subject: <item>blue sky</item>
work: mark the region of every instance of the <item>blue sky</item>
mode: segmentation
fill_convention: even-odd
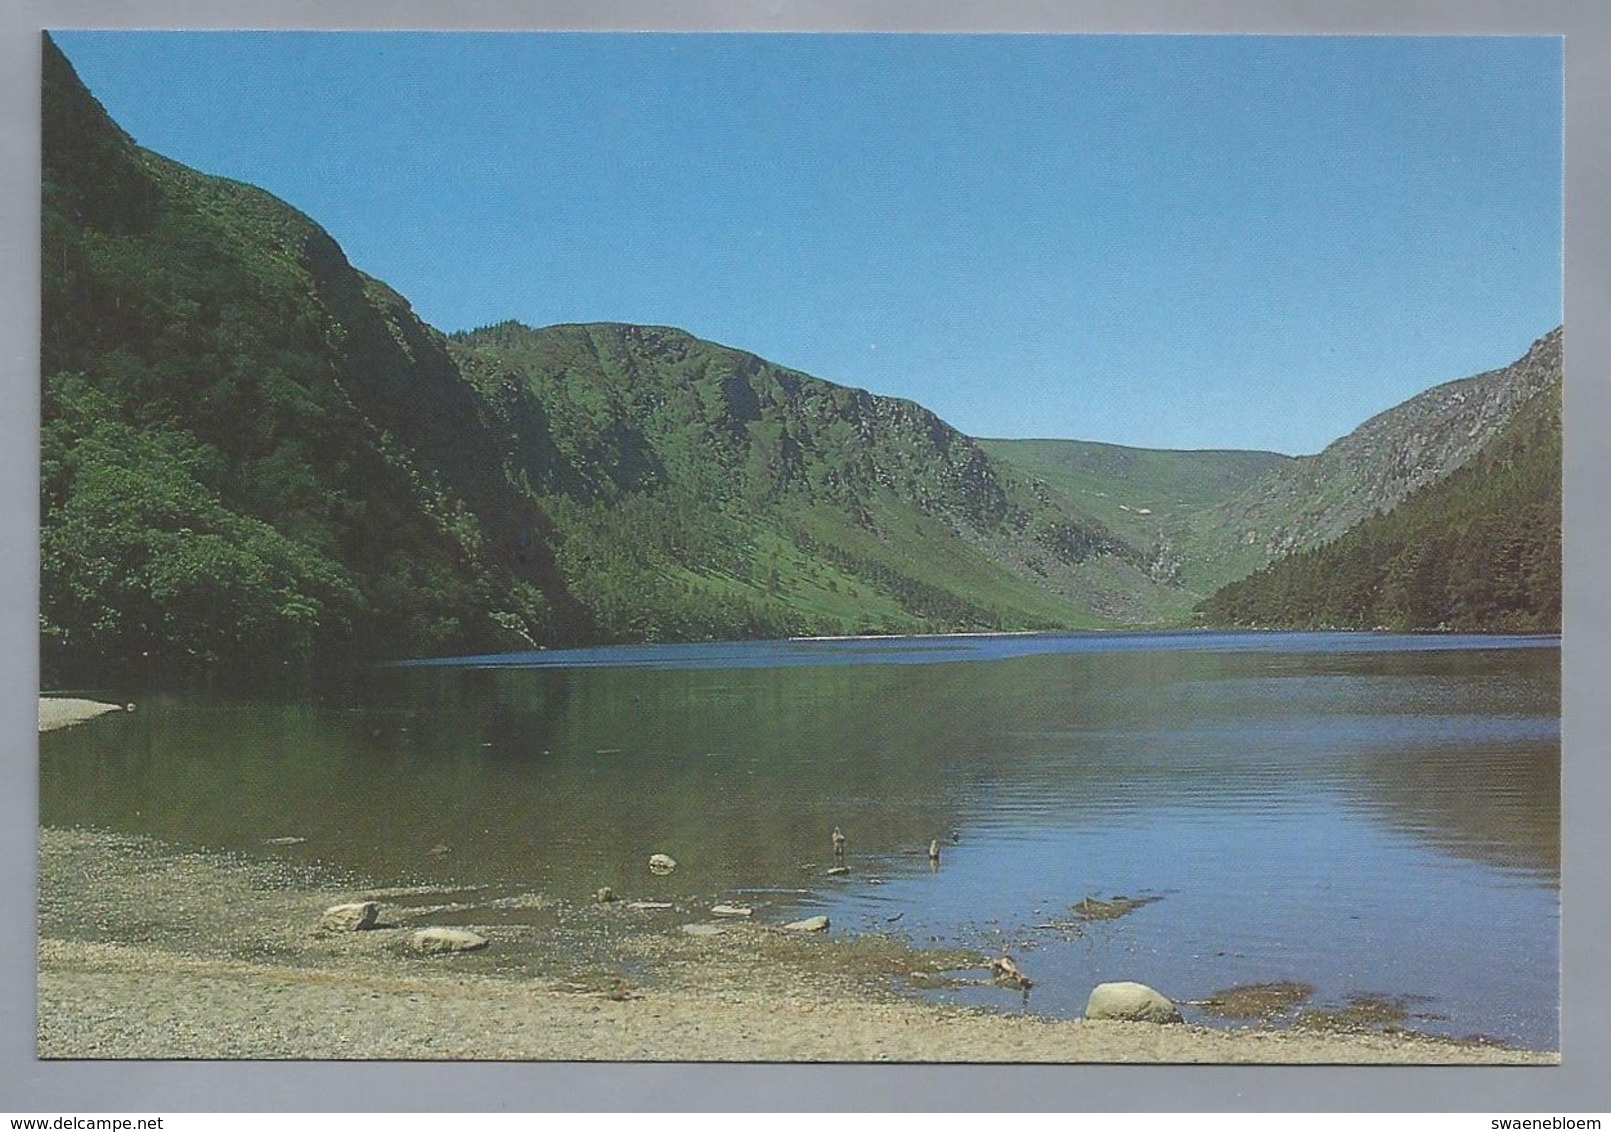
[[[674,325],[831,380],[921,401],[973,436],[1064,436],[1154,447],[1314,451],[1378,412],[1435,383],[1508,363],[1561,319],[1561,41],[1553,38],[1383,38],[64,32],[55,37],[92,91],[139,143],[204,171],[257,183],[308,213],[339,240],[354,263],[404,293],[424,319],[447,331],[513,318],[532,324],[612,319]]]

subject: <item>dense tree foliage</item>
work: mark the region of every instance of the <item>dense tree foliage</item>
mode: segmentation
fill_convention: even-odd
[[[331,241],[308,220],[257,189],[197,174],[136,147],[105,115],[47,39],[43,92],[41,624],[45,678],[59,680],[125,669],[176,676],[202,666],[232,668],[533,642],[568,601],[551,565],[531,544],[535,516],[519,530],[488,525],[477,512],[521,517],[519,497],[465,464],[488,447],[477,443],[475,390],[446,362],[431,369],[430,332],[345,263]],[[451,448],[459,461],[435,459]]]
[[[1201,609],[1212,623],[1311,628],[1326,627],[1503,631],[1558,631],[1561,623],[1561,473],[1560,378],[1533,397],[1473,461],[1442,481],[1421,490],[1392,511],[1366,520],[1328,545],[1287,558],[1216,593]]]

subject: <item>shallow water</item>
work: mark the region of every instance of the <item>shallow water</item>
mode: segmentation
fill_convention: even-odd
[[[1559,647],[1556,639],[1356,634],[1107,634],[634,647],[447,661],[361,673],[352,688],[313,703],[236,703],[200,698],[152,699],[136,712],[41,737],[41,821],[144,833],[179,843],[299,855],[380,883],[484,884],[490,896],[536,890],[580,900],[606,884],[626,898],[743,899],[774,922],[824,910],[838,929],[896,932],[913,940],[1009,951],[1037,982],[1029,997],[989,986],[936,992],[1004,1009],[1078,1015],[1094,982],[1133,978],[1190,1001],[1235,984],[1292,980],[1315,985],[1317,1005],[1339,1006],[1360,993],[1406,999],[1415,1028],[1554,1048],[1558,1022],[1559,820]],[[1158,898],[1117,919],[1080,924],[1073,904],[1118,895]],[[847,835],[849,877],[827,878],[834,825]],[[646,870],[655,851],[680,862],[668,877]],[[937,868],[926,857],[931,838],[942,844]]]

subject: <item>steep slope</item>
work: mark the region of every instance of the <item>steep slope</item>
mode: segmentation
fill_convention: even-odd
[[[1201,609],[1210,623],[1276,626],[1513,631],[1559,631],[1561,622],[1561,397],[1560,334],[1556,331],[1528,356],[1543,372],[1543,382],[1474,458],[1444,479],[1414,493],[1390,512],[1369,518],[1327,545],[1295,554],[1217,592]]]
[[[1131,544],[1148,548],[1153,560],[1173,564],[1181,600],[1197,601],[1260,563],[1242,561],[1227,542],[1220,509],[1295,461],[1292,457],[1261,451],[1177,451],[1140,449],[1085,441],[1038,439],[978,441],[984,450],[1068,496]]]
[[[562,530],[560,558],[571,584],[611,632],[635,637],[735,632],[850,632],[871,630],[1046,628],[1120,623],[1145,617],[1164,581],[1150,575],[1146,553],[1116,537],[1056,493],[1001,464],[922,406],[833,384],[670,328],[601,324],[532,328],[508,322],[454,337],[461,363],[505,414],[511,438],[540,418],[552,432],[560,458],[531,452],[518,471],[540,494]]]
[[[566,593],[544,546],[542,513],[503,480],[488,407],[452,363],[441,336],[418,322],[400,298],[352,269],[333,240],[306,217],[255,188],[199,174],[139,148],[109,119],[47,37],[43,81],[41,609],[42,657],[47,680],[127,668],[156,676],[215,666],[244,667],[530,642],[587,630],[586,617]]]
[[[679,639],[807,632],[1091,626],[1134,621],[1158,604],[1146,557],[1048,489],[998,464],[922,407],[845,389],[667,329],[631,327],[496,328],[452,342],[418,320],[400,295],[352,268],[335,242],[309,218],[256,188],[201,174],[138,147],[112,122],[47,38],[44,77],[41,566],[41,652],[48,681],[132,674],[143,680],[265,668],[298,671],[348,660],[614,639]]]
[[[1373,514],[1389,510],[1415,491],[1439,481],[1474,458],[1519,409],[1561,372],[1561,331],[1557,329],[1535,342],[1523,357],[1501,369],[1442,384],[1376,416],[1314,456],[1290,462],[1243,497],[1225,506],[1213,521],[1240,550],[1266,562],[1293,551],[1324,545]]]

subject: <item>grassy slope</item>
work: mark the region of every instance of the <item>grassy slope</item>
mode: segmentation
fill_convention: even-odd
[[[1138,546],[1156,547],[1179,563],[1178,581],[1184,594],[1202,596],[1264,563],[1256,552],[1237,550],[1232,531],[1223,523],[1218,508],[1246,492],[1294,458],[1274,453],[1253,451],[1176,451],[1139,449],[1091,442],[1035,439],[1031,440],[981,440],[981,447],[994,456],[1011,463],[1073,499],[1117,533]],[[1169,607],[1178,613],[1184,605]]]
[[[1063,497],[996,460],[920,406],[838,386],[672,329],[601,324],[530,329],[511,322],[455,337],[461,362],[492,397],[512,406],[529,394],[566,458],[559,464],[524,469],[566,532],[561,555],[573,584],[622,634],[686,632],[698,626],[646,625],[648,596],[721,619],[709,598],[720,597],[773,632],[1084,627],[1134,621],[1151,607],[1134,595],[1164,589],[1145,576],[1143,555]]]

